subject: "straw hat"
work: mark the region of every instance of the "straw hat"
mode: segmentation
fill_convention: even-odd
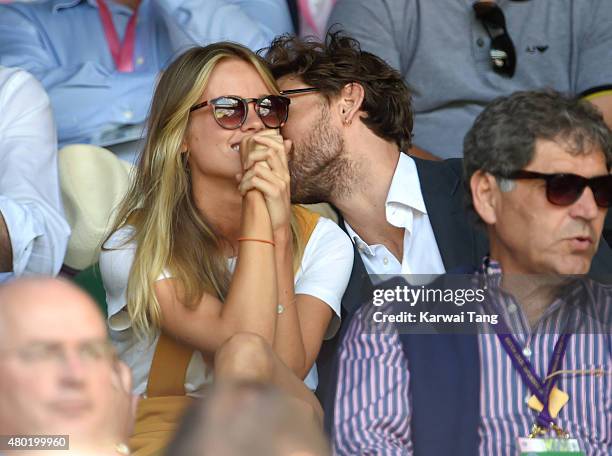
[[[62,197],[66,217],[72,231],[64,261],[68,267],[79,270],[84,269],[97,261],[99,253],[98,249],[112,222],[113,211],[126,193],[128,189],[131,166],[128,162],[121,160],[108,150],[94,145],[80,144],[66,146],[59,151],[59,172]]]

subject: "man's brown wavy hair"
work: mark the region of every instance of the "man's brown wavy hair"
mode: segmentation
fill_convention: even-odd
[[[365,94],[361,109],[367,115],[361,117],[364,124],[378,136],[386,140],[396,143],[403,152],[407,153],[411,143],[413,120],[411,93],[398,71],[389,66],[385,61],[371,53],[362,50],[358,41],[345,35],[341,31],[327,32],[325,43],[301,39],[295,36],[285,35],[276,38],[267,49],[262,50],[275,78],[291,75],[301,78],[306,85],[317,88],[329,101],[339,96],[345,85],[358,82],[364,89]]]

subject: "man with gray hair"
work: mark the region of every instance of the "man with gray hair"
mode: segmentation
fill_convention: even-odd
[[[504,264],[504,272],[531,273],[582,274],[587,272],[598,246],[607,210],[612,201],[612,183],[609,172],[612,161],[612,142],[609,129],[601,120],[601,115],[588,104],[551,92],[519,92],[493,102],[477,120],[466,136],[464,144],[464,166],[466,181],[473,206],[486,226],[490,241],[490,255]]]
[[[610,455],[612,446],[609,380],[603,374],[612,370],[612,288],[581,277],[588,272],[598,246],[607,209],[612,203],[612,134],[598,111],[587,102],[550,92],[520,92],[494,101],[479,115],[464,141],[466,182],[473,209],[489,235],[489,253],[469,281],[484,290],[484,299],[478,310],[499,316],[499,321],[474,334],[408,334],[399,326],[391,326],[389,333],[368,331],[367,310],[358,312],[351,322],[341,347],[334,422],[335,454],[431,455],[436,454],[509,456],[532,450],[524,446],[562,443],[577,454]],[[547,437],[570,437],[542,442]]]

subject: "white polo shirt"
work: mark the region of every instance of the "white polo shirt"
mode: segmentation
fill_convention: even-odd
[[[134,394],[143,394],[146,390],[148,378],[159,334],[151,341],[138,339],[133,331],[127,310],[126,295],[129,275],[134,259],[136,242],[125,243],[133,232],[133,228],[128,226],[116,231],[106,243],[104,247],[112,250],[102,250],[100,258],[100,270],[105,289],[108,308],[108,323],[111,339],[117,350],[120,358],[131,368],[133,376]],[[333,312],[333,316],[326,333],[325,337],[330,338],[334,336],[340,325],[341,300],[350,278],[353,261],[353,248],[345,233],[331,220],[321,217],[311,235],[305,248],[300,267],[295,275],[295,294],[306,294],[316,297],[329,305]],[[200,353],[195,351],[186,373],[185,390],[189,395],[200,396],[205,386],[213,381],[213,371],[204,361]],[[312,390],[316,389],[319,377],[314,365],[304,382]],[[235,265],[235,258],[227,260],[229,269],[233,272]],[[158,280],[166,279],[166,275],[161,274]]]

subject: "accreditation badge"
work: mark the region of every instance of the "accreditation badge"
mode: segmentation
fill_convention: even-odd
[[[579,456],[585,456],[585,452],[581,451],[577,440],[568,438],[532,438],[524,437],[518,439],[518,442],[521,456],[540,456],[544,455],[551,456],[559,455],[566,456],[572,455]]]

